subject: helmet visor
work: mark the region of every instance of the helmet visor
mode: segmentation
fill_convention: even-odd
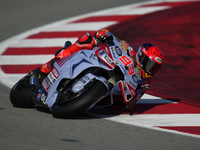
[[[145,55],[145,57],[143,57],[142,61],[141,59],[142,68],[146,73],[152,76],[156,74],[156,73],[160,68],[160,67],[163,65],[159,64],[153,60],[149,58],[149,57]]]

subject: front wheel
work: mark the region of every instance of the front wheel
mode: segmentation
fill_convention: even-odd
[[[29,87],[29,81],[30,75],[28,74],[15,84],[11,90],[10,95],[10,100],[13,105],[13,106],[18,107],[30,107],[34,106],[34,104],[31,97],[32,96],[32,92],[30,88]]]
[[[93,104],[103,96],[106,94],[107,90],[106,86],[101,82],[97,80],[91,87],[78,96],[73,100],[65,104],[61,104],[57,103],[54,104],[51,109],[52,115],[56,118],[70,118],[80,113],[85,110]],[[62,101],[61,99],[60,101]]]

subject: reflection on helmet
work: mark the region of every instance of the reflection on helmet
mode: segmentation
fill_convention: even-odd
[[[156,46],[150,43],[143,43],[138,49],[138,51],[136,55],[137,63],[140,68],[141,66],[143,70],[149,75],[154,76],[158,70],[159,70],[163,63],[164,57],[161,50]]]

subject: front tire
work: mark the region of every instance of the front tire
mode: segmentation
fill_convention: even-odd
[[[51,109],[52,115],[56,118],[70,118],[80,113],[85,110],[93,104],[99,99],[106,94],[107,90],[106,86],[101,82],[97,80],[92,87],[90,87],[87,91],[82,93],[82,94],[72,101],[63,105],[59,105],[59,103],[55,103],[52,107]]]
[[[28,74],[15,84],[11,90],[10,95],[10,100],[14,107],[18,107],[25,108],[33,107],[34,105],[34,104],[31,97],[32,96],[32,92],[30,88],[29,87],[29,81],[30,75]]]

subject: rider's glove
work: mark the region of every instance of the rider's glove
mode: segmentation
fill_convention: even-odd
[[[107,37],[108,37],[107,32],[109,32],[109,30],[105,29],[101,30],[98,30],[95,34],[95,36],[99,41],[104,43]]]

